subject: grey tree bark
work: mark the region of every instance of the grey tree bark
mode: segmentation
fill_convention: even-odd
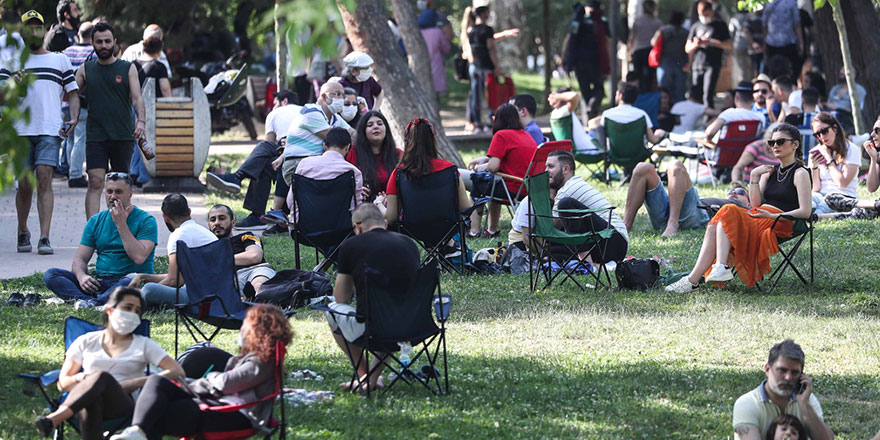
[[[274,29],[276,48],[276,78],[277,90],[285,90],[287,87],[287,56],[288,52],[286,47],[287,37],[283,31],[280,16],[281,0],[275,0],[274,11]]]
[[[508,29],[524,27],[526,14],[521,0],[494,0],[492,3],[490,20],[496,32]],[[501,69],[507,72],[514,70],[526,70],[527,66],[528,45],[524,38],[509,38],[496,43],[496,48]]]
[[[378,81],[382,84],[385,95],[381,108],[389,123],[389,129],[398,145],[403,145],[403,132],[407,123],[414,117],[424,117],[436,124],[440,120],[438,109],[432,102],[403,57],[387,25],[387,16],[382,0],[358,0],[355,11],[351,12],[343,6],[339,6],[348,37],[354,49],[369,53],[375,61],[374,71]],[[461,167],[465,166],[462,158],[442,130],[437,130],[437,144],[439,155]]]
[[[430,55],[418,24],[416,10],[411,0],[391,0],[392,12],[406,48],[409,66],[431,101],[433,106],[437,108],[438,104],[433,82]],[[442,124],[438,118],[435,123],[438,127]]]
[[[848,90],[852,91],[856,90],[855,72],[853,70],[854,66],[850,49],[847,33],[846,23],[842,11],[841,0],[831,2],[834,22],[837,28],[839,38],[845,77]],[[864,120],[862,117],[861,105],[859,97],[857,93],[849,93],[855,130],[856,133],[864,133]]]

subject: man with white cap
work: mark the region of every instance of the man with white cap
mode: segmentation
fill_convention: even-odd
[[[163,31],[159,25],[155,24],[150,24],[144,29],[141,41],[126,48],[121,58],[122,60],[131,62],[138,61],[149,61],[152,59],[145,57],[143,48],[144,42],[151,38],[157,38],[162,41],[164,35]],[[164,51],[162,51],[159,56],[158,61],[164,65],[168,72],[168,76],[172,77],[172,71]]]
[[[345,87],[353,88],[359,96],[365,99],[368,110],[377,110],[381,104],[384,94],[382,88],[376,80],[372,77],[374,61],[370,56],[363,52],[355,51],[345,56],[343,60],[343,67],[342,78],[339,82]]]

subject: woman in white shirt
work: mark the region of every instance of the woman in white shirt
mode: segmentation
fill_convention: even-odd
[[[857,176],[861,160],[860,149],[855,145],[847,141],[843,129],[834,116],[826,112],[820,112],[814,116],[811,126],[818,145],[809,152],[809,165],[812,175],[813,205],[817,214],[825,214],[837,211],[835,207],[844,205],[847,199],[857,199]]]
[[[184,376],[183,368],[150,338],[132,334],[140,323],[144,303],[139,289],[120,287],[111,294],[104,312],[105,329],[85,334],[77,338],[68,349],[57,383],[58,390],[69,393],[58,409],[47,415],[37,418],[35,424],[40,434],[48,438],[56,427],[76,414],[81,418],[80,432],[83,440],[102,439],[102,421],[130,415],[134,408],[134,399],[132,394],[143,386],[147,378],[144,373],[148,365],[157,365],[163,370],[160,375],[176,379]]]

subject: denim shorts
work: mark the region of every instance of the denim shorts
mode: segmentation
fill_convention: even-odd
[[[825,196],[820,193],[814,192],[812,194],[812,207],[815,211],[813,212],[816,214],[823,214],[835,212],[825,201]]]
[[[645,198],[645,205],[653,228],[659,230],[665,229],[669,216],[669,198],[668,193],[661,180],[656,187],[647,191]],[[710,219],[709,215],[707,211],[698,207],[700,199],[695,188],[692,185],[685,194],[682,205],[679,217],[679,227],[682,229],[693,229],[704,228]]]
[[[39,135],[37,136],[26,136],[30,143],[31,147],[29,153],[28,164],[32,170],[37,165],[45,165],[57,168],[59,160],[59,154],[61,146],[61,138],[57,136],[45,135]]]

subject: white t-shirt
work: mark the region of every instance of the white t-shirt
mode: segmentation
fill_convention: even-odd
[[[510,223],[511,227],[508,237],[508,243],[513,243],[523,241],[522,228],[525,227],[533,228],[534,220],[534,213],[529,217],[529,197],[527,196],[519,204]]]
[[[64,94],[78,89],[70,59],[60,53],[30,54],[22,70],[20,62],[20,52],[4,52],[0,74],[0,81],[6,80],[17,71],[23,70],[25,75],[34,77],[34,82],[28,87],[27,94],[20,100],[19,109],[30,109],[30,122],[16,121],[15,126],[16,131],[19,136],[36,136],[43,135],[58,136],[63,124],[61,110]],[[6,47],[6,36],[1,36],[0,41],[0,47]]]
[[[553,208],[553,215],[558,217],[558,207],[559,201],[567,197],[571,197],[583,204],[587,209],[600,210],[611,208],[612,206],[602,194],[579,176],[573,176],[558,190]],[[628,241],[628,235],[626,227],[622,219],[616,212],[612,211],[611,218],[611,226]],[[603,218],[607,218],[607,211],[596,214]]]
[[[698,120],[704,113],[706,109],[705,105],[688,100],[684,100],[674,104],[670,111],[671,114],[679,116],[679,124],[674,126],[672,130],[673,133],[684,134],[689,131],[694,131]]]
[[[75,362],[83,365],[83,371],[87,374],[94,372],[101,371],[111,374],[118,382],[143,376],[148,365],[157,366],[168,354],[155,342],[149,338],[139,335],[134,335],[130,345],[126,350],[112,357],[107,354],[102,346],[103,330],[87,333],[77,338],[68,349],[66,356]]]
[[[653,128],[651,119],[647,113],[643,110],[628,104],[622,104],[607,110],[602,113],[602,118],[601,123],[605,126],[605,119],[607,118],[620,124],[626,124],[637,120],[642,117],[646,120],[647,128]]]
[[[177,241],[184,241],[189,248],[193,248],[203,246],[212,243],[218,239],[210,230],[190,219],[182,224],[169,235],[167,246],[168,255],[176,253],[177,245]]]
[[[765,119],[763,115],[757,112],[755,112],[749,109],[731,108],[722,111],[718,118],[725,121],[725,125],[719,131],[719,138],[726,138],[728,125],[733,122],[741,121],[756,120],[762,124]]]
[[[840,188],[833,180],[830,173],[826,167],[819,167],[819,172],[821,184],[820,193],[824,195],[831,193],[841,193],[855,197],[858,197],[857,192],[858,176],[854,176],[846,188]],[[847,150],[844,162],[835,166],[843,173],[845,165],[851,164],[861,166],[861,150],[854,144],[847,141]],[[812,156],[809,156],[809,163],[812,167]]]
[[[591,141],[590,135],[588,135],[580,120],[576,115],[572,115],[567,105],[556,109],[551,112],[550,119],[557,120],[570,116],[572,121],[572,143],[574,148],[574,152],[579,153],[598,153],[600,152]]]
[[[122,60],[131,62],[136,61],[148,61],[150,60],[144,57],[143,46],[143,42],[141,41],[126,48],[121,57]],[[158,61],[165,66],[170,79],[173,75],[166,54],[161,50]]]
[[[302,106],[293,104],[289,104],[272,110],[267,116],[265,123],[265,133],[274,132],[277,140],[287,137],[288,131],[295,119],[299,116]]]
[[[320,104],[307,104],[301,108],[299,117],[294,119],[287,133],[287,143],[284,150],[283,157],[290,158],[315,156],[323,154],[323,139],[315,134],[334,127],[350,128],[344,119],[335,114],[328,120]]]

